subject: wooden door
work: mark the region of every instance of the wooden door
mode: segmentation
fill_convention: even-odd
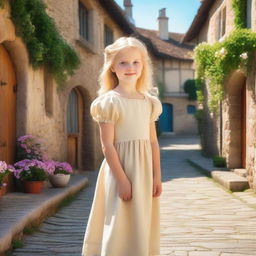
[[[246,81],[245,81],[242,88],[241,97],[241,166],[242,168],[246,168]]]
[[[15,152],[16,126],[16,78],[13,64],[9,55],[7,51],[4,46],[0,44],[0,160],[6,161],[8,164],[12,164],[14,162]],[[12,185],[11,182],[11,178],[9,178],[7,190],[9,191]]]
[[[81,149],[81,143],[83,124],[83,105],[82,96],[78,89],[73,89],[69,95],[67,113],[67,159],[70,164],[75,168],[78,168],[79,157]]]

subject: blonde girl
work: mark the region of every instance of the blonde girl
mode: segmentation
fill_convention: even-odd
[[[82,256],[160,256],[160,216],[159,197],[162,191],[159,147],[156,134],[155,123],[162,111],[162,107],[159,99],[148,92],[152,89],[152,66],[146,46],[139,40],[133,37],[121,37],[112,44],[106,47],[104,53],[104,64],[99,79],[100,86],[99,95],[91,104],[91,114],[94,120],[98,122],[99,126],[102,150],[105,157],[100,168],[97,180],[94,197],[85,233],[82,252]]]

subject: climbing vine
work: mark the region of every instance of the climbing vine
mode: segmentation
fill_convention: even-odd
[[[68,78],[68,76],[73,74],[78,67],[80,63],[79,57],[76,53],[67,43],[59,33],[53,19],[47,15],[45,4],[40,0],[10,0],[11,13],[11,17],[15,25],[17,35],[22,37],[22,38],[25,43],[29,53],[30,62],[35,69],[42,66],[46,67],[48,71],[52,74],[59,86],[62,86],[64,81]],[[0,0],[0,3],[4,0]]]
[[[235,17],[234,21],[236,28],[246,28],[246,19],[247,5],[247,1],[245,0],[233,0],[232,2],[232,6],[234,13]]]
[[[209,86],[209,99],[208,104],[211,112],[218,111],[218,107],[219,101],[223,99],[224,94],[223,85],[226,78],[233,70],[242,69],[248,73],[253,53],[256,49],[256,33],[244,28],[246,24],[246,8],[245,1],[241,0],[233,0],[233,5],[235,16],[236,29],[223,41],[212,44],[204,43],[199,44],[195,49],[196,80],[198,102],[203,104],[203,88],[205,83],[207,82]],[[238,8],[242,8],[239,11]]]
[[[184,89],[185,93],[189,94],[188,95],[188,99],[191,100],[197,100],[196,87],[196,83],[195,79],[189,79],[185,81],[184,84]]]

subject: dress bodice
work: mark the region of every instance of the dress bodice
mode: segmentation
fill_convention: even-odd
[[[157,120],[162,111],[162,107],[161,103],[158,98],[149,94],[145,93],[143,94],[144,98],[138,99],[133,99],[124,97],[112,90],[95,99],[91,105],[91,113],[94,120],[98,122],[107,122],[115,124],[115,134],[114,138],[115,142],[119,142],[137,140],[149,140],[150,132],[150,123]]]

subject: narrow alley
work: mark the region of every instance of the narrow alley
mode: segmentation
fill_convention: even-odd
[[[199,138],[190,136],[164,136],[160,137],[163,191],[161,198],[161,256],[167,255],[180,256],[256,256],[256,210],[249,206],[224,189],[211,179],[203,175],[188,163],[187,158],[199,151]],[[41,225],[39,231],[25,238],[25,247],[13,251],[13,256],[49,256],[53,255],[66,256],[80,256],[84,233],[93,196],[96,179],[98,172],[87,173],[91,184],[77,195],[76,199],[68,206],[61,209],[56,215],[49,218]]]

